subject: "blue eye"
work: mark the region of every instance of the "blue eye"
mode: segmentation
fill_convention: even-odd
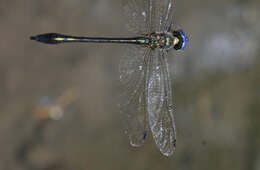
[[[181,49],[182,50],[184,50],[186,48],[188,40],[189,40],[187,36],[184,31],[180,29],[179,31],[183,39],[183,43]]]

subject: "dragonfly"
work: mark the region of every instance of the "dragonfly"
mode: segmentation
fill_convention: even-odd
[[[171,82],[168,63],[167,59],[169,55],[170,51],[180,51],[185,49],[188,42],[188,38],[184,31],[176,26],[174,22],[174,0],[124,0],[122,10],[127,20],[127,26],[128,30],[136,34],[136,36],[130,37],[87,37],[73,36],[56,33],[48,33],[31,36],[30,39],[43,43],[51,44],[72,43],[108,43],[123,44],[127,45],[125,52],[122,56],[119,66],[120,82],[122,83],[123,91],[120,95],[120,111],[124,117],[124,123],[126,131],[132,146],[137,147],[143,145],[147,138],[149,128],[157,146],[162,154],[166,156],[172,155],[176,149],[177,138],[174,114],[175,114],[175,107],[173,104],[173,98]]]

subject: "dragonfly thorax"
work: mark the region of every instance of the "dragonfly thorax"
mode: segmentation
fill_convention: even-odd
[[[149,44],[148,46],[152,49],[158,48],[163,49],[169,50],[173,48],[176,43],[177,43],[178,39],[174,37],[172,33],[168,32],[166,33],[152,33],[148,35],[148,36],[150,40]]]
[[[162,33],[152,33],[147,35],[149,39],[149,42],[148,47],[152,49],[158,48],[168,50],[172,49],[179,50],[184,50],[185,47],[188,40],[185,34],[182,30],[176,30],[172,32]]]

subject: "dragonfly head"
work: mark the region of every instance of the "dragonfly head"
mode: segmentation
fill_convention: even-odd
[[[174,43],[174,47],[172,47],[176,50],[180,50],[184,51],[184,50],[186,47],[188,42],[188,38],[184,31],[181,29],[177,29],[179,30],[174,30],[173,33],[173,35],[175,39]]]

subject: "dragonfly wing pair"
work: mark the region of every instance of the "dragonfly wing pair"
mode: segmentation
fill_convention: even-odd
[[[153,49],[136,46],[128,47],[128,48],[120,63],[120,79],[124,87],[124,91],[122,95],[120,107],[122,112],[125,116],[127,132],[132,146],[139,146],[143,144],[146,138],[149,124],[153,137],[158,147],[163,154],[168,156],[172,154],[175,148],[176,142],[176,132],[173,114],[173,108],[171,84],[167,62],[167,51],[160,49]],[[165,32],[172,22],[173,8],[173,0],[129,0],[124,2],[123,10],[128,18],[128,28],[135,33],[140,34],[145,34],[153,32]]]

